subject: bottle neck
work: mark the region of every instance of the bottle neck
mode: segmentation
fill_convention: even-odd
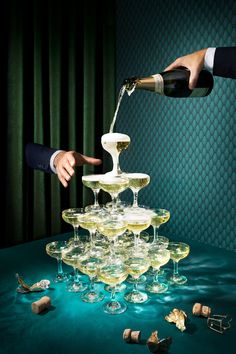
[[[163,78],[161,74],[157,74],[144,78],[137,79],[135,88],[138,89],[148,90],[159,94],[164,95],[164,83]]]

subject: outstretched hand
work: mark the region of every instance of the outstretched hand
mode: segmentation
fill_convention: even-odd
[[[68,187],[68,183],[71,179],[75,172],[75,167],[77,166],[81,166],[85,164],[96,165],[100,165],[102,162],[102,160],[96,158],[83,155],[75,151],[60,151],[56,156],[54,160],[54,164],[58,177],[58,178],[64,187]]]

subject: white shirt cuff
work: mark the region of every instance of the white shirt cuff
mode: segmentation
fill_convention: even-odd
[[[50,161],[50,167],[53,172],[53,173],[57,174],[56,170],[54,166],[54,160],[57,154],[61,152],[62,151],[64,150],[59,150],[55,151],[51,156]]]
[[[214,63],[214,59],[215,53],[216,48],[210,47],[209,47],[206,52],[204,60],[204,68],[207,70],[212,72]]]

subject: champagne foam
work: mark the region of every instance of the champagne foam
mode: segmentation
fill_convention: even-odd
[[[130,137],[128,135],[120,133],[106,133],[108,134],[104,134],[101,139],[102,143],[110,143],[121,142],[130,142]]]
[[[98,181],[105,175],[99,174],[101,175],[97,174],[98,175],[94,174],[96,175],[88,175],[82,176],[82,180],[89,181]]]

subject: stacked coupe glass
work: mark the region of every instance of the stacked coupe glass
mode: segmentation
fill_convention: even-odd
[[[89,303],[104,301],[103,308],[107,314],[119,314],[124,312],[129,304],[138,304],[147,302],[152,294],[158,294],[167,292],[170,284],[178,285],[186,282],[188,278],[178,273],[178,262],[189,255],[190,246],[182,242],[170,242],[167,237],[158,235],[158,228],[170,219],[170,212],[165,209],[152,208],[138,204],[138,197],[139,191],[150,183],[150,176],[145,173],[125,173],[121,171],[119,163],[119,154],[129,147],[130,139],[129,135],[118,133],[109,133],[102,136],[101,142],[104,149],[110,153],[113,161],[113,170],[104,174],[85,175],[81,178],[85,187],[90,188],[94,194],[94,204],[81,208],[70,208],[62,211],[63,220],[73,226],[74,236],[68,240],[52,242],[46,245],[46,252],[52,257],[56,258],[58,263],[58,270],[55,278],[55,282],[67,282],[67,290],[73,292],[79,292],[82,300]],[[120,193],[130,188],[133,194],[133,200],[130,205],[120,200]],[[171,258],[173,262],[173,273],[169,278],[165,277],[161,267],[168,263]],[[112,201],[100,206],[98,200],[98,195],[101,190],[110,195]],[[62,266],[63,262],[73,268],[73,276],[64,273]],[[87,230],[87,238],[82,237],[79,228]],[[153,229],[153,237],[145,232],[151,225]],[[105,303],[104,299],[110,291],[110,299]],[[104,290],[99,286],[100,282],[104,283]],[[89,281],[84,282],[84,274]]]

